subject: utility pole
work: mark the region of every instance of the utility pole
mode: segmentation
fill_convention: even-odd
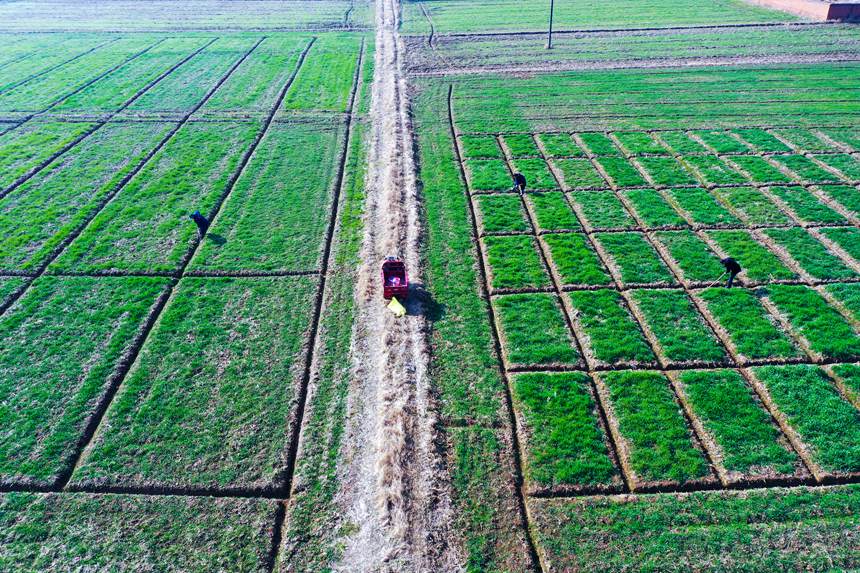
[[[548,35],[548,39],[546,49],[552,49],[552,34],[553,22],[554,4],[554,0],[550,0],[550,9],[549,20]]]

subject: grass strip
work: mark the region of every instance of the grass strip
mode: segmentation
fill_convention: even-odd
[[[588,159],[577,159],[558,159],[553,162],[561,172],[566,188],[573,189],[601,188],[606,186],[604,179]]]
[[[666,358],[672,362],[694,361],[719,362],[726,358],[725,351],[708,327],[685,292],[680,290],[633,290],[630,295],[641,311],[647,323],[660,345]]]
[[[818,160],[827,165],[836,169],[847,177],[849,180],[856,181],[860,180],[860,163],[852,155],[844,154],[819,155],[814,157]]]
[[[769,229],[763,232],[777,243],[780,247],[785,249],[809,275],[816,279],[842,279],[856,276],[856,273],[803,228],[794,227],[785,229]]]
[[[606,497],[586,497],[575,499],[536,500],[531,505],[537,538],[553,571],[587,571],[599,573],[636,569],[667,572],[729,570],[733,571],[776,570],[810,571],[849,570],[857,566],[856,531],[860,524],[860,485],[822,488],[774,488],[735,492],[731,491],[644,495],[618,500]]]
[[[610,157],[602,156],[595,159],[617,187],[643,187],[649,184],[636,169],[623,157]]]
[[[622,203],[615,194],[609,191],[582,191],[570,193],[570,197],[577,205],[588,223],[592,228],[605,229],[619,229],[632,228],[636,226],[636,222],[629,214]]]
[[[813,289],[802,285],[770,285],[768,289],[769,298],[781,312],[786,315],[792,327],[808,341],[812,350],[828,359],[849,360],[860,357],[860,338],[848,322],[835,309],[828,305],[825,299]]]
[[[786,167],[794,173],[798,175],[803,182],[819,183],[822,182],[837,182],[841,179],[825,170],[808,158],[801,155],[778,155],[772,156],[772,160]]]
[[[742,376],[735,370],[700,370],[680,372],[679,379],[692,406],[705,428],[713,437],[721,452],[723,465],[732,475],[768,477],[793,474],[801,465],[799,457],[792,451],[751,388],[745,382]]]
[[[653,246],[647,241],[642,233],[634,232],[622,233],[595,233],[595,238],[612,258],[620,270],[621,280],[624,284],[675,284],[674,277]]]
[[[849,397],[856,405],[860,399],[860,364],[836,364],[831,367],[832,371],[839,379],[847,391]]]
[[[835,243],[848,253],[855,260],[860,261],[860,229],[853,227],[841,227],[837,228],[822,228],[818,230],[826,237]]]
[[[774,318],[770,316],[754,292],[738,288],[727,289],[723,288],[713,288],[701,291],[699,295],[706,303],[709,311],[714,316],[725,332],[741,357],[748,359],[794,358],[803,355],[786,333],[780,329]]]
[[[549,278],[545,270],[538,253],[535,238],[531,236],[489,236],[483,238],[492,277],[491,283],[493,289],[510,288],[536,288],[550,285]]]
[[[740,184],[747,182],[747,178],[733,169],[733,168],[719,158],[711,155],[691,156],[688,155],[682,158],[683,163],[692,167],[701,174],[706,183],[713,185]]]
[[[136,365],[112,403],[97,434],[71,479],[77,484],[104,483],[141,486],[275,489],[283,484],[289,433],[284,431],[292,419],[307,332],[313,308],[316,279],[301,277],[271,279],[183,278],[140,353]]]
[[[585,154],[582,150],[573,140],[569,134],[563,133],[544,133],[537,136],[541,142],[548,156],[553,158],[568,157],[585,157]]]
[[[736,259],[742,267],[742,276],[748,280],[756,282],[778,279],[794,279],[798,276],[783,264],[777,256],[753,238],[749,231],[739,230],[718,230],[705,232],[727,255]]]
[[[733,130],[733,133],[737,134],[745,141],[753,146],[758,152],[773,152],[775,153],[792,151],[790,148],[776,137],[763,129],[757,128],[750,128],[748,129],[741,129]]]
[[[857,217],[860,218],[860,194],[855,187],[844,185],[825,185],[819,187],[823,192]]]
[[[484,232],[488,233],[522,231],[526,231],[530,228],[524,212],[521,199],[518,194],[506,194],[504,195],[480,195],[476,196],[481,216],[481,222]]]
[[[860,320],[860,283],[837,283],[828,285],[824,287],[827,292],[833,296],[840,302],[854,315],[857,320]]]
[[[0,191],[5,189],[34,168],[93,127],[94,123],[74,123],[31,121],[19,128],[7,132],[0,136]]]
[[[598,411],[590,389],[590,379],[586,374],[578,372],[565,373],[537,373],[523,374],[513,377],[513,399],[523,422],[525,458],[524,477],[534,484],[550,488],[561,486],[616,486],[620,484],[620,474],[610,458],[607,437],[600,425]]]
[[[715,226],[740,223],[739,219],[718,202],[715,197],[703,189],[695,188],[691,189],[670,189],[666,191],[690,217],[694,224],[708,226]]]
[[[621,156],[622,154],[609,137],[602,133],[591,132],[577,134],[579,138],[586,146],[592,154],[597,156],[608,155]]]
[[[757,189],[750,187],[728,187],[715,189],[713,193],[727,203],[751,225],[791,224],[791,219],[778,208],[767,196]]]
[[[807,129],[797,128],[782,128],[773,131],[793,145],[797,150],[807,152],[816,152],[833,151],[833,148],[826,142]]]
[[[718,154],[735,153],[744,153],[750,151],[749,147],[733,137],[728,133],[720,131],[698,131],[694,134],[699,137],[704,143],[715,150]]]
[[[637,155],[645,154],[664,155],[667,153],[666,149],[651,137],[649,133],[645,132],[615,132],[613,135],[630,154]]]
[[[593,291],[575,291],[568,294],[575,310],[577,320],[589,345],[594,358],[603,364],[620,365],[654,361],[655,357],[633,317],[625,306],[621,297],[616,291],[605,289]]]
[[[668,131],[659,133],[659,137],[677,154],[694,154],[709,153],[709,150],[696,141],[690,138],[685,132],[679,131]]]
[[[464,135],[458,138],[463,149],[463,153],[466,159],[502,159],[503,155],[495,136],[489,135]]]
[[[112,570],[120,563],[131,569],[143,571],[214,571],[227,566],[236,571],[264,571],[273,539],[278,502],[274,500],[166,496],[8,493],[0,495],[0,541],[4,548],[0,563],[5,571],[35,571]]]
[[[756,376],[767,388],[773,400],[806,445],[811,448],[814,461],[826,471],[834,473],[860,472],[860,412],[841,396],[831,381],[821,369],[814,365],[769,366],[752,369]]]
[[[674,157],[641,157],[637,159],[639,163],[650,176],[654,183],[659,186],[670,186],[695,185],[699,183],[697,179],[683,168],[682,164],[677,161]]]
[[[770,192],[784,202],[805,223],[841,224],[846,222],[845,217],[823,203],[812,193],[800,186],[793,186],[787,187],[770,187]],[[856,195],[856,190],[852,189]]]
[[[537,293],[509,295],[494,298],[493,303],[497,312],[505,345],[504,349],[508,360],[511,364],[524,365],[571,365],[580,361],[564,318],[557,297],[551,294]],[[533,326],[541,325],[540,329]]]
[[[664,198],[660,193],[652,189],[632,189],[619,192],[633,205],[637,214],[648,228],[686,226],[686,222]]]
[[[680,269],[685,280],[699,282],[716,280],[724,271],[718,257],[698,235],[691,231],[662,231],[654,234],[657,240],[665,247]]]
[[[549,247],[552,259],[564,285],[605,285],[613,281],[593,247],[589,242],[586,235],[578,233],[546,234],[543,239]]]
[[[45,277],[37,280],[0,320],[0,410],[3,432],[0,441],[0,482],[22,481],[50,486],[68,468],[88,421],[106,394],[113,378],[117,376],[151,308],[167,285],[166,279],[132,278]]]
[[[499,159],[489,159],[485,160],[467,160],[465,163],[471,189],[474,191],[505,191],[511,189],[512,185],[512,181],[510,173],[504,161]]]
[[[628,444],[630,464],[640,482],[668,482],[681,483],[709,476],[708,465],[702,453],[693,445],[692,436],[665,376],[661,373],[649,371],[613,371],[600,375],[609,389],[613,412],[617,418],[620,433]]]
[[[541,155],[539,148],[531,135],[527,134],[510,134],[502,136],[502,140],[510,151],[512,157],[540,157]]]
[[[786,183],[791,182],[791,178],[769,163],[763,158],[759,156],[752,156],[740,155],[731,157],[731,161],[747,173],[752,181],[756,183]]]
[[[527,195],[527,199],[531,204],[536,217],[539,230],[552,231],[573,231],[583,229],[563,194],[559,193],[531,193]]]

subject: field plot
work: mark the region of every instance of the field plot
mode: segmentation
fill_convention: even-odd
[[[655,26],[745,23],[795,20],[793,16],[733,0],[697,1],[686,4],[684,10],[678,10],[676,4],[666,0],[623,0],[607,6],[600,2],[560,3],[555,9],[555,24],[559,29],[636,28]],[[549,14],[549,7],[537,7],[522,0],[495,0],[489,3],[470,0],[451,3],[437,0],[421,2],[405,2],[403,32],[407,34],[428,34],[432,25],[439,34],[515,30],[519,32],[544,30]]]

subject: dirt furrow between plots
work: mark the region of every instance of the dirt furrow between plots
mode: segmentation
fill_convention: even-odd
[[[406,302],[407,315],[398,319],[385,308],[380,286],[380,264],[386,256],[397,256],[406,263],[412,283],[420,283],[421,210],[403,59],[403,45],[398,34],[399,6],[397,0],[377,0],[375,62],[371,109],[372,127],[368,163],[365,233],[356,292],[356,326],[353,338],[353,379],[350,392],[344,462],[340,470],[343,486],[339,501],[358,531],[347,540],[339,570],[362,571],[461,571],[459,553],[452,539],[453,514],[444,450],[428,375],[428,324],[424,316],[424,305],[414,289]]]

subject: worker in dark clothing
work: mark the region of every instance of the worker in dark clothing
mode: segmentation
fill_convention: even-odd
[[[522,194],[526,189],[526,178],[520,173],[514,173],[512,178],[514,184],[511,191],[516,191]]]
[[[731,289],[735,276],[742,271],[740,264],[734,259],[729,257],[719,260],[724,267],[729,275],[726,287]]]
[[[190,217],[195,223],[197,226],[198,232],[198,236],[201,240],[209,228],[210,223],[206,217],[201,214],[199,210],[190,215]]]

